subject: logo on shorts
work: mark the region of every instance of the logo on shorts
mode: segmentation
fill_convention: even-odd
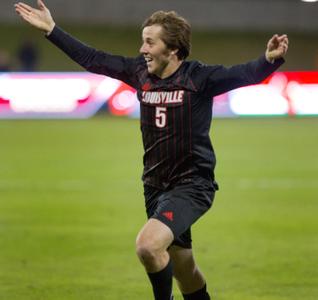
[[[173,221],[173,212],[171,211],[165,211],[167,212],[163,212],[162,215],[166,217],[168,220]]]

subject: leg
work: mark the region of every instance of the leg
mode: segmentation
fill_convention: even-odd
[[[156,300],[171,300],[172,284],[172,267],[167,249],[174,239],[173,233],[169,227],[158,220],[154,219],[150,219],[144,226],[139,233],[136,242],[136,252],[141,262],[144,266],[147,272],[153,288],[154,295]]]
[[[169,255],[167,249],[172,242],[174,238],[173,234],[170,228],[166,225],[159,221],[155,219],[150,219],[144,226],[139,233],[137,237],[136,244],[136,251],[139,258],[141,262],[144,266],[147,272],[153,273],[162,270],[166,266],[169,261]]]
[[[142,229],[139,234],[136,242],[137,254],[145,268],[152,283],[155,299],[165,300],[170,298],[172,287],[172,265],[170,256],[167,250],[176,237],[175,244],[180,237],[185,235],[185,243],[191,245],[191,236],[190,229],[191,225],[207,211],[211,207],[214,195],[214,187],[206,180],[202,178],[196,178],[188,184],[182,184],[165,191],[158,190],[150,186],[145,185],[144,195],[145,195],[147,214],[149,220]],[[191,250],[185,252],[180,250],[181,252],[170,251],[174,256],[175,264],[177,269],[176,276],[181,286],[181,290],[188,294],[184,297],[188,299],[206,300],[210,299],[205,290],[206,286],[202,275],[195,266]],[[183,263],[186,263],[185,273],[190,272],[190,277],[183,274]],[[188,246],[180,244],[183,248]],[[192,258],[192,267],[190,262]]]
[[[185,299],[209,300],[210,298],[206,290],[206,283],[203,275],[198,268],[194,260],[192,249],[182,248],[178,246],[170,246],[169,253],[172,261],[173,269],[173,274],[177,281],[179,287]]]

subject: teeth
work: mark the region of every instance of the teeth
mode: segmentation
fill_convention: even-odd
[[[152,61],[152,58],[147,57],[145,58],[146,62],[148,62]]]

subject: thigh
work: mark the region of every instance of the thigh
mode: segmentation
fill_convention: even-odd
[[[158,198],[158,202],[155,211],[151,217],[159,220],[168,226],[172,231],[176,240],[184,239],[191,244],[191,233],[190,231],[191,225],[195,223],[201,216],[207,212],[213,203],[214,195],[214,190],[212,186],[208,184],[205,180],[201,180],[201,178],[196,178],[193,182],[185,184],[178,185],[169,190],[162,193]]]
[[[172,230],[174,238],[173,244],[184,248],[191,249],[192,245],[191,232],[191,225],[207,211],[211,206],[213,202],[215,190],[215,186],[210,182],[200,177],[195,177],[191,183],[178,185],[169,190],[164,191],[148,186],[144,186],[145,203],[148,219],[154,218],[160,221]]]
[[[170,228],[158,220],[154,219],[149,219],[140,231],[137,237],[137,246],[138,246],[150,249],[153,251],[163,251],[167,249],[173,241],[174,237],[172,232]]]
[[[191,249],[192,247],[192,240],[191,227],[184,232],[182,234],[175,238],[172,244],[173,245],[188,249]]]

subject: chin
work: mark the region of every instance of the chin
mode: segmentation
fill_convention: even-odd
[[[149,74],[154,74],[155,72],[156,71],[152,68],[147,67],[149,68],[147,68]]]
[[[147,70],[149,74],[156,75],[158,75],[159,71],[159,68],[157,68],[154,66],[147,66]]]

